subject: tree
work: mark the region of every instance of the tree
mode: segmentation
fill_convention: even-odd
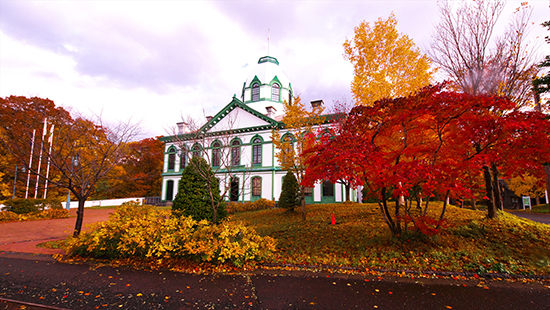
[[[509,188],[519,197],[526,196],[536,197],[537,204],[540,204],[539,197],[544,195],[543,179],[535,177],[529,174],[522,174],[522,175],[511,178],[508,183]]]
[[[72,118],[67,111],[57,107],[58,117],[51,120],[55,126],[55,132],[56,139],[36,143],[38,151],[33,152],[32,159],[33,163],[39,161],[41,155],[50,162],[53,173],[49,174],[30,163],[29,156],[29,141],[32,141],[32,133],[13,127],[16,124],[30,128],[35,126],[25,125],[29,116],[19,108],[39,102],[38,98],[11,97],[3,102],[2,111],[19,121],[8,123],[2,123],[3,130],[2,141],[7,150],[34,175],[46,180],[55,186],[68,189],[79,202],[74,232],[73,236],[78,236],[82,228],[84,213],[84,204],[93,192],[97,183],[106,177],[111,170],[126,156],[128,142],[134,138],[138,130],[138,126],[130,123],[122,123],[112,126],[103,123],[99,116],[95,123],[82,117]],[[46,100],[50,108],[55,106],[52,101]]]
[[[507,108],[515,104],[505,97],[491,96],[476,96],[448,91],[444,84],[424,88],[416,94],[406,97],[376,101],[372,106],[357,106],[352,109],[341,130],[336,130],[331,137],[316,137],[312,147],[305,151],[307,168],[303,184],[308,185],[320,179],[331,178],[345,171],[350,182],[368,187],[369,192],[377,196],[383,217],[393,235],[399,236],[408,223],[413,223],[418,231],[428,234],[436,233],[444,218],[447,198],[439,218],[427,218],[429,198],[423,207],[420,199],[436,196],[448,198],[474,197],[471,189],[476,182],[476,177],[482,169],[490,173],[489,163],[498,163],[507,176],[523,169],[541,166],[542,159],[550,157],[550,122],[539,113],[517,111],[501,117],[489,111],[488,107]],[[407,197],[402,204],[397,198],[392,209],[388,203],[388,197]],[[339,171],[326,167],[339,166],[342,162],[347,168]],[[489,216],[494,216],[496,209],[490,206]]]
[[[301,200],[301,196],[299,186],[295,176],[292,171],[288,171],[285,176],[283,181],[281,193],[279,198],[278,207],[285,209],[289,211],[294,211],[294,207],[300,205]]]
[[[139,141],[132,141],[128,143],[128,153],[114,169],[109,173],[109,177],[99,182],[92,197],[95,199],[107,199],[118,198],[160,196],[161,187],[161,178],[164,155],[164,144],[159,140],[160,136],[155,138],[146,138]]]
[[[273,143],[277,149],[276,156],[282,170],[287,170],[292,171],[300,185],[301,207],[302,219],[306,221],[305,195],[306,187],[302,183],[305,173],[307,156],[301,152],[308,148],[308,135],[312,134],[317,127],[325,122],[325,117],[321,116],[325,107],[319,106],[313,107],[312,111],[308,111],[298,95],[292,104],[284,101],[284,109],[285,113],[282,120],[283,127],[273,130],[272,137]]]
[[[455,10],[450,1],[441,1],[440,10],[441,21],[435,28],[430,56],[453,83],[457,90],[474,95],[483,95],[481,94],[508,96],[521,107],[527,104],[531,98],[531,79],[539,71],[533,58],[534,49],[529,46],[526,41],[532,8],[525,2],[517,9],[504,34],[497,38],[493,36],[496,24],[505,5],[505,0],[476,0],[474,1],[462,1]]]
[[[190,164],[184,169],[179,185],[178,192],[173,202],[172,211],[179,216],[191,216],[194,220],[199,221],[204,219],[214,222],[222,220],[227,214],[225,208],[225,204],[221,201],[219,186],[219,182],[211,168],[204,158],[195,157],[190,160]],[[216,212],[213,211],[212,205],[217,206]]]
[[[368,22],[363,21],[359,26],[355,27],[355,37],[351,40],[344,42],[345,56],[354,66],[354,77],[351,87],[353,97],[358,105],[371,105],[377,100],[384,98],[390,98],[406,96],[429,84],[433,73],[429,58],[421,53],[412,40],[406,35],[397,32],[396,27],[397,21],[393,13],[386,20],[378,19],[372,28]]]

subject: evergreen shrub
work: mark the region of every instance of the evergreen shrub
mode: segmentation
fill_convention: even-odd
[[[297,180],[294,174],[290,171],[288,171],[284,178],[282,186],[282,190],[279,198],[278,207],[286,209],[293,212],[295,207],[300,205],[301,199],[299,187]]]
[[[178,186],[178,192],[173,202],[172,211],[175,215],[184,217],[191,216],[195,221],[207,220],[212,222],[214,214],[212,204],[216,205],[219,203],[217,210],[217,223],[227,216],[224,202],[220,200],[219,180],[215,176],[211,168],[204,158],[196,158],[192,158],[187,166],[184,170]],[[212,190],[212,194],[208,191],[209,185]]]

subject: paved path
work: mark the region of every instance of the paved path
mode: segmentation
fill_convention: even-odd
[[[550,214],[531,213],[521,212],[509,212],[517,216],[529,219],[533,221],[540,222],[538,223],[550,224]]]
[[[49,254],[64,253],[61,250],[36,247],[37,244],[52,240],[56,240],[63,239],[72,234],[76,220],[76,209],[71,209],[70,213],[73,217],[62,219],[45,220],[21,222],[3,223],[0,224],[0,251],[5,251],[29,253],[44,254]],[[107,220],[110,213],[114,212],[114,209],[86,209],[84,215],[83,226],[83,230],[86,230],[86,225],[88,224]]]

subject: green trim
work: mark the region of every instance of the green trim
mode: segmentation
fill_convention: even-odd
[[[257,175],[250,177],[250,185],[251,189],[250,193],[251,201],[255,201],[262,198],[262,193],[263,179],[261,176]],[[256,179],[260,179],[260,195],[254,195],[253,180]]]
[[[277,65],[279,65],[279,64],[278,60],[274,57],[270,56],[263,56],[258,60],[258,64],[263,63],[269,62],[273,63]]]

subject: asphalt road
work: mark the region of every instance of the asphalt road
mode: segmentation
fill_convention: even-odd
[[[521,212],[509,212],[517,216],[529,219],[533,221],[540,222],[538,223],[550,224],[550,214],[531,213]]]
[[[536,283],[512,283],[486,280],[416,279],[390,277],[337,275],[319,272],[259,271],[246,274],[225,275],[199,275],[178,273],[166,271],[148,271],[109,267],[59,263],[44,255],[28,255],[4,253],[0,255],[0,297],[66,309],[292,309],[494,309],[550,309],[550,286]]]

